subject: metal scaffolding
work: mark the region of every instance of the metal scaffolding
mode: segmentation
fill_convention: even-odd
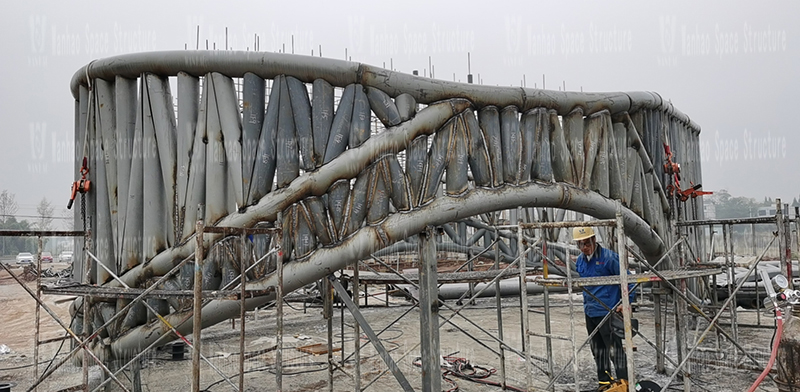
[[[517,245],[517,257],[500,269],[500,252],[495,252],[493,269],[486,271],[461,271],[472,259],[451,273],[436,273],[436,230],[431,229],[420,235],[418,261],[423,268],[418,275],[403,273],[377,256],[358,262],[353,269],[351,295],[333,275],[324,280],[323,305],[327,326],[328,390],[333,390],[334,372],[346,374],[357,391],[368,390],[382,376],[390,372],[403,390],[414,390],[398,363],[419,346],[421,350],[422,385],[435,385],[441,378],[438,330],[445,325],[453,326],[471,340],[494,352],[499,360],[500,385],[509,385],[506,375],[506,352],[525,358],[526,389],[580,388],[576,359],[593,334],[583,342],[576,340],[574,315],[581,311],[575,309],[572,293],[593,285],[618,285],[626,291],[630,285],[653,283],[655,339],[631,329],[629,296],[623,294],[622,301],[631,386],[635,385],[633,333],[657,351],[656,369],[669,375],[668,383],[680,374],[688,391],[692,375],[684,369],[704,339],[713,330],[713,348],[703,347],[702,351],[723,350],[726,341],[756,368],[761,363],[737,342],[738,328],[769,328],[759,320],[757,326],[738,323],[735,306],[737,295],[745,280],[727,283],[730,295],[723,301],[718,300],[710,278],[725,272],[733,274],[734,264],[728,238],[724,236],[724,265],[695,257],[688,237],[680,235],[658,262],[651,264],[627,243],[621,218],[589,221],[529,222],[520,221],[515,225],[495,225],[493,231],[510,230]],[[75,295],[83,297],[86,305],[104,298],[130,298],[129,307],[139,302],[149,307],[145,299],[193,298],[195,305],[191,317],[200,320],[202,305],[213,298],[240,301],[239,365],[238,380],[234,381],[201,354],[201,324],[195,324],[190,341],[162,319],[175,338],[182,339],[192,350],[193,390],[200,391],[199,380],[202,361],[219,374],[233,390],[245,390],[246,299],[266,292],[246,289],[246,273],[265,260],[266,256],[247,265],[246,248],[249,234],[280,234],[279,229],[207,227],[198,221],[199,233],[222,233],[240,242],[239,254],[228,252],[229,257],[239,259],[239,275],[221,290],[202,290],[203,242],[199,238],[194,264],[195,272],[201,271],[194,291],[158,289],[160,281],[146,289],[80,285],[61,287],[43,284],[41,274],[37,278],[37,292],[27,291],[37,302],[34,362],[38,363],[39,345],[63,340],[39,338],[39,309],[44,309],[70,334],[70,329],[41,301],[41,295]],[[552,263],[546,244],[548,229],[579,226],[612,227],[617,234],[614,245],[620,254],[621,271],[628,271],[628,254],[640,266],[640,273],[598,278],[573,278],[569,262],[560,267]],[[363,286],[365,306],[369,298],[368,285],[381,285],[387,288],[391,284],[407,284],[420,288],[419,301],[408,309],[419,308],[421,320],[420,342],[396,359],[381,343],[380,335],[389,327],[376,331],[361,313],[358,305]],[[345,357],[344,340],[337,348],[332,333],[334,291],[357,322],[354,328],[357,337],[363,332],[386,364],[385,371],[368,380],[362,380],[359,339],[355,339],[354,351]],[[122,390],[137,390],[136,385],[126,385],[118,377],[126,367],[137,373],[138,357],[157,346],[152,345],[127,363],[112,371],[86,347],[113,318],[100,328],[71,335],[76,347],[53,368],[41,376],[35,364],[33,390],[81,348],[90,359],[82,361],[85,368],[92,359],[106,371],[105,380],[94,391],[112,381]],[[721,227],[727,237],[735,225],[776,224],[773,241],[783,238],[781,266],[788,273],[792,268],[786,247],[791,250],[790,224],[799,220],[786,218],[780,209],[779,215],[767,218],[687,221],[676,224],[682,234],[689,227]],[[499,285],[500,279],[519,277],[522,344],[518,346],[505,339]],[[462,312],[489,287],[495,287],[497,333],[491,333]],[[570,320],[569,335],[552,332],[549,290],[554,287],[567,288]],[[532,328],[529,320],[527,282],[543,286],[544,328]],[[439,284],[489,282],[480,291],[472,287],[455,306],[436,297]],[[695,345],[690,344],[686,333],[679,335],[688,308],[694,312],[692,317],[702,317],[709,322]],[[280,357],[282,349],[283,321],[282,301],[277,301],[275,320],[277,324],[275,381],[279,389],[283,382]],[[677,358],[667,346],[666,318],[668,303],[657,297],[671,297],[676,319]],[[562,365],[555,362],[552,348],[553,340],[569,342],[572,358]],[[40,239],[47,236],[84,236],[84,232],[3,232],[2,235],[29,235]],[[538,252],[543,256],[543,269],[527,267],[530,256]],[[532,348],[530,337],[543,338],[547,344],[542,354]],[[482,332],[477,337],[454,321],[455,317]],[[91,263],[103,264],[88,251],[83,271],[89,271]],[[186,258],[159,280],[164,281],[192,259]],[[687,281],[701,281],[699,296],[688,289]],[[753,273],[771,242],[751,264],[747,274]],[[500,247],[498,239],[493,239],[481,252]],[[571,365],[572,383],[560,381]],[[24,283],[4,264],[4,269],[24,287]],[[481,340],[487,337],[498,345],[494,349]],[[344,366],[352,358],[354,365],[351,375]],[[562,277],[549,276],[554,268],[561,269]],[[332,355],[338,349],[342,354],[340,363]],[[438,313],[439,307],[453,313],[447,316]],[[372,266],[378,266],[391,273],[378,273]],[[278,245],[270,249],[270,254],[281,253]],[[672,264],[668,259],[685,259],[683,263]],[[720,321],[726,314],[731,317],[727,325]],[[282,257],[278,257],[277,272],[282,268]],[[272,289],[281,298],[282,287]],[[712,258],[714,250],[713,239],[708,257]],[[362,276],[357,272],[362,269],[371,272]],[[410,312],[406,311],[389,326]],[[384,306],[389,306],[388,291]],[[36,270],[41,271],[40,256]]]

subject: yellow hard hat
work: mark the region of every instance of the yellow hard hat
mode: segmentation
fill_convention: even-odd
[[[595,236],[594,230],[590,227],[575,227],[573,230],[573,240],[578,241],[590,238]]]

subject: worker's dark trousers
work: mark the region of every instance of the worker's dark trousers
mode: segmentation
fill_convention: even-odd
[[[623,348],[621,339],[613,334],[611,330],[610,322],[603,323],[599,330],[592,339],[590,345],[593,356],[596,364],[598,380],[602,382],[605,381],[611,381],[609,375],[612,374],[611,361],[613,361],[616,369],[616,379],[628,379],[626,352]],[[604,317],[589,317],[588,314],[585,318],[587,333],[591,334],[596,327],[600,324]]]

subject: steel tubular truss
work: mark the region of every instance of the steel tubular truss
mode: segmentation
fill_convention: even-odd
[[[558,268],[547,261],[555,255],[569,266],[570,247],[564,245],[567,211],[582,221],[584,213],[617,228],[618,242],[629,238],[643,259],[655,264],[677,240],[676,214],[684,221],[703,221],[702,193],[685,193],[674,170],[678,166],[684,186],[702,184],[698,125],[654,92],[586,93],[454,83],[395,72],[365,64],[304,56],[259,52],[175,51],[131,54],[93,61],[76,72],[70,84],[75,103],[76,178],[85,172],[94,185],[85,196],[85,217],[76,208],[75,219],[90,225],[74,269],[74,280],[83,286],[42,288],[43,292],[82,295],[73,306],[78,315],[70,328],[92,339],[81,340],[75,351],[88,345],[98,358],[134,362],[146,351],[178,338],[199,347],[202,328],[239,317],[243,334],[245,312],[275,302],[277,315],[276,384],[282,388],[283,295],[348,266],[395,251],[419,248],[418,235],[430,227],[442,228],[452,243],[433,243],[434,249],[467,253],[464,275],[440,275],[426,286],[428,291],[450,279],[471,282],[460,309],[432,299],[430,303],[455,312],[443,324],[458,316],[488,335],[497,347],[478,342],[505,359],[505,350],[529,359],[528,368],[548,361],[530,352],[529,343],[515,349],[503,340],[501,312],[498,308],[499,337],[489,333],[459,312],[492,285],[499,303],[502,277],[519,276],[519,288],[526,287],[531,265]],[[479,254],[511,265],[498,273],[470,272]],[[705,254],[706,243],[697,233],[682,240],[699,254]],[[193,390],[199,390],[200,348],[193,349]],[[226,378],[232,389],[243,389],[242,373],[238,384]],[[532,242],[526,233],[537,230],[543,233]],[[662,164],[665,151],[677,166]],[[679,268],[669,257],[663,269]],[[472,283],[489,281],[481,290]],[[524,339],[537,332],[528,327]]]

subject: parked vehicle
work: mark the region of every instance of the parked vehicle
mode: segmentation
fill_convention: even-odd
[[[73,252],[71,251],[62,251],[59,256],[59,262],[72,262],[73,258]]]
[[[52,254],[49,252],[42,252],[41,256],[41,260],[44,264],[44,262],[48,262],[52,263],[54,260]]]
[[[744,282],[736,296],[736,305],[744,308],[751,309],[757,309],[763,305],[763,302],[767,295],[767,291],[760,277],[760,271],[765,269],[770,279],[782,273],[779,261],[764,261],[745,279],[744,277],[749,268],[737,267],[734,270],[734,280],[731,289],[737,285],[744,280]],[[716,276],[716,292],[719,300],[725,300],[728,296],[728,271]],[[793,261],[792,273],[794,282],[800,282],[800,273],[799,266],[797,261]]]
[[[34,261],[34,257],[31,253],[27,252],[20,252],[16,257],[16,263],[19,264],[32,264]]]

